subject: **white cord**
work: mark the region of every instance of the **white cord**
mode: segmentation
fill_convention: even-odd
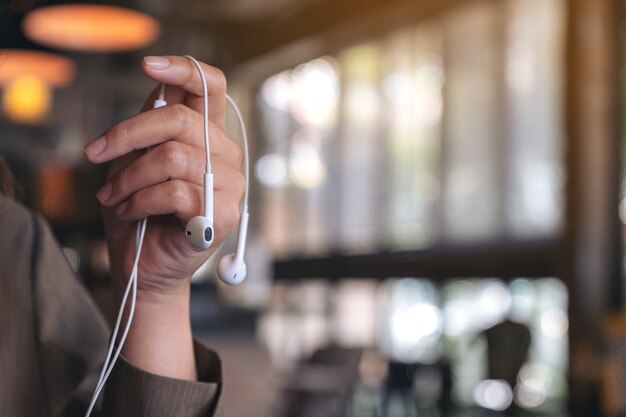
[[[206,78],[203,70],[200,64],[196,59],[188,55],[184,56],[189,59],[196,68],[200,76],[202,84],[203,92],[203,99],[204,129],[205,149],[206,165],[205,170],[205,174],[212,174],[210,156],[209,129],[208,104],[208,90]]]
[[[105,384],[111,373],[116,362],[120,355],[134,316],[137,292],[138,266],[147,224],[147,218],[137,221],[135,259],[120,307],[105,361],[97,384],[85,417],[89,417]],[[198,71],[202,80],[203,92],[204,134],[206,159],[205,174],[211,174],[209,132],[208,103],[208,90],[205,75],[198,61],[187,55]],[[243,138],[244,148],[245,190],[242,213],[248,213],[249,175],[249,158],[247,133],[242,115],[236,103],[227,93],[226,99],[236,112]],[[131,302],[125,327],[119,341],[117,349],[113,355],[113,350],[116,342],[129,294]],[[154,103],[154,108],[162,107],[167,104],[165,100],[165,85],[161,84],[158,97]]]
[[[206,165],[205,174],[211,174],[209,130],[208,103],[208,90],[206,77],[200,63],[196,59],[189,55],[185,55],[192,63],[196,68],[200,76],[203,89],[203,101],[205,152]],[[244,120],[240,110],[235,102],[230,95],[226,94],[226,98],[228,102],[234,110],[238,119],[240,125],[240,129],[243,137],[244,153],[245,187],[245,192],[243,202],[242,213],[248,213],[249,179],[249,161],[248,138]]]
[[[247,213],[248,211],[249,180],[249,157],[248,140],[247,133],[243,117],[236,103],[230,95],[226,94],[226,98],[234,110],[238,119],[240,125],[240,129],[243,137],[244,153],[245,186],[245,190],[242,213]]]
[[[137,291],[138,267],[139,261],[147,224],[147,218],[143,218],[137,222],[136,238],[135,245],[135,257],[132,270],[121,302],[115,326],[113,331],[105,360],[93,395],[86,413],[84,417],[89,417],[94,408],[98,398],[104,387],[120,355],[131,326],[135,311]],[[114,355],[113,350],[116,342],[124,312],[128,301],[129,294],[131,295],[130,302],[130,306],[126,323]],[[165,84],[161,84],[158,97],[154,102],[153,108],[163,107],[167,104],[164,98],[165,94]]]
[[[97,384],[89,406],[85,416],[89,417],[102,390],[120,354],[131,325],[135,310],[137,290],[137,285],[138,265],[147,223],[147,218],[137,221],[136,244],[136,250],[134,263],[120,307],[115,327],[113,332],[105,361]],[[117,337],[125,308],[128,300],[128,295],[132,288],[131,303],[127,321],[116,351],[111,359],[111,356]]]

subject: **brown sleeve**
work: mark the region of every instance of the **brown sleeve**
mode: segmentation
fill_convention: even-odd
[[[18,204],[0,195],[0,229],[3,233],[0,245],[0,326],[2,333],[0,355],[0,392],[1,416],[82,416],[93,392],[106,350],[109,331],[99,311],[72,271],[46,223]],[[217,355],[197,343],[195,349],[198,376],[201,382],[180,381],[148,374],[120,359],[107,385],[105,407],[109,416],[214,416],[221,388],[221,366]]]
[[[221,364],[217,355],[200,344],[195,342],[195,352],[198,381],[186,381],[155,375],[139,369],[120,357],[105,388],[102,415],[108,417],[157,417],[161,416],[198,417],[214,416],[221,390]]]

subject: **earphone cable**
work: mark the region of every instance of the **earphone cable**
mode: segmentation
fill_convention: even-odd
[[[136,244],[136,249],[134,263],[120,307],[115,327],[111,338],[107,355],[97,384],[89,406],[85,416],[89,417],[106,382],[111,373],[116,362],[119,357],[130,328],[134,315],[136,302],[137,288],[138,265],[147,223],[147,218],[137,221]],[[131,289],[132,291],[130,298],[131,302],[125,327],[122,335],[119,340],[118,347],[113,357],[110,356],[115,345],[121,322],[126,305],[128,301],[128,296]]]
[[[147,224],[147,218],[137,221],[136,240],[136,248],[133,266],[120,307],[114,330],[112,334],[106,358],[94,393],[85,417],[89,417],[105,384],[111,373],[116,362],[120,355],[134,317],[137,293],[138,266]],[[249,185],[249,158],[247,133],[242,115],[236,103],[227,93],[226,100],[233,108],[237,116],[243,138],[244,150],[245,189],[242,210],[242,217],[247,220],[241,223],[238,236],[238,245],[242,234],[244,243],[247,226]],[[201,66],[192,56],[185,56],[191,61],[198,71],[202,82],[203,92],[203,104],[205,151],[206,160],[205,177],[211,177],[210,183],[212,189],[212,177],[210,159],[209,124],[208,113],[208,91],[206,78]],[[119,340],[117,350],[113,353],[123,317],[128,301],[130,295],[130,305],[126,322],[122,335]],[[158,96],[154,103],[154,108],[166,105],[165,98],[165,85],[161,84]],[[207,193],[205,181],[205,195]],[[211,208],[211,220],[212,218],[212,206]]]
[[[247,213],[248,211],[249,180],[249,157],[248,140],[247,133],[244,120],[240,110],[236,103],[230,95],[226,94],[226,98],[227,100],[234,110],[238,119],[243,140],[244,150],[244,162],[245,184],[245,190],[242,213]]]
[[[189,59],[196,68],[201,80],[203,91],[203,116],[204,114],[203,122],[205,145],[205,153],[206,161],[205,174],[212,174],[210,156],[209,126],[208,109],[208,90],[206,78],[203,70],[200,64],[196,59],[189,55],[184,56]]]

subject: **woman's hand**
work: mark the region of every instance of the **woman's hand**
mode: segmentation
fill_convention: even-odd
[[[136,316],[124,350],[124,355],[141,368],[168,376],[193,378],[189,362],[182,373],[165,365],[163,354],[176,356],[175,362],[181,363],[180,346],[189,354],[190,337],[188,305],[190,277],[197,268],[204,263],[239,221],[239,208],[245,185],[240,169],[243,158],[242,150],[224,131],[226,82],[221,70],[202,64],[208,85],[209,129],[212,171],[214,175],[214,219],[215,239],[209,251],[199,251],[192,248],[186,240],[184,226],[190,218],[203,214],[205,157],[205,146],[203,132],[203,107],[201,78],[193,64],[185,57],[170,56],[166,57],[146,57],[141,64],[147,76],[156,81],[167,85],[165,98],[168,106],[152,110],[152,105],[158,93],[158,86],[150,95],[142,112],[117,124],[86,146],[85,153],[90,161],[97,164],[113,161],[106,183],[96,194],[103,207],[103,215],[111,265],[113,283],[118,295],[123,292],[130,274],[135,255],[135,241],[136,221],[149,215],[138,271],[138,300]],[[186,322],[182,334],[172,331],[172,326],[180,328],[182,322]],[[153,342],[165,349],[155,349]]]
[[[157,296],[175,291],[187,282],[191,275],[215,250],[228,233],[236,226],[239,219],[239,207],[244,188],[244,179],[240,171],[243,156],[241,149],[224,131],[224,118],[226,83],[223,74],[218,70],[207,65],[203,66],[208,85],[211,159],[214,176],[214,210],[215,240],[208,251],[195,251],[186,241],[184,226],[190,218],[203,213],[203,185],[205,165],[205,148],[203,131],[202,84],[196,69],[188,59],[181,57],[148,57],[142,62],[143,69],[150,78],[170,86],[166,90],[167,107],[151,109],[158,90],[156,88],[148,99],[144,111],[113,126],[86,147],[85,152],[90,161],[96,163],[114,161],[105,184],[96,195],[104,207],[103,212],[114,280],[123,287],[131,271],[135,248],[135,226],[137,220],[150,215],[139,265],[139,296]]]

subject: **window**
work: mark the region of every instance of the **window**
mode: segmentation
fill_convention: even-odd
[[[554,275],[557,268],[554,253],[564,222],[563,102],[565,3],[561,0],[469,1],[444,13],[348,47],[343,47],[262,80],[255,105],[261,125],[255,175],[261,187],[259,231],[276,258],[277,277],[303,281],[275,284],[272,301],[261,320],[260,336],[275,357],[296,360],[327,344],[362,347],[394,362],[442,365],[447,360],[452,370],[452,394],[457,405],[502,410],[513,401],[524,408],[548,412],[563,411],[566,393],[568,289]],[[514,382],[506,387],[489,379],[489,330],[510,322],[521,338],[528,334],[528,355],[519,365]],[[506,392],[497,405],[485,392]],[[342,316],[359,317],[358,324],[346,319]]]
[[[563,220],[562,110],[564,7],[560,0],[510,0],[502,3],[477,1],[416,25],[312,60],[268,78],[262,84],[256,105],[261,123],[261,153],[255,165],[256,178],[264,188],[261,197],[262,233],[277,258],[295,255],[322,256],[329,253],[370,253],[382,250],[411,250],[451,243],[470,243],[557,237]]]

